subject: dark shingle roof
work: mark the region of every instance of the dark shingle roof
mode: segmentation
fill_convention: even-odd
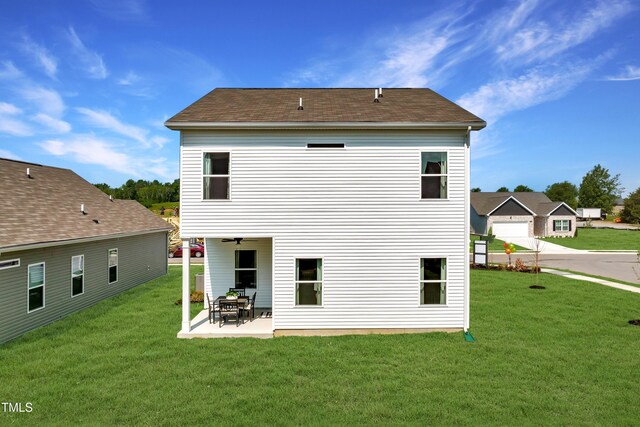
[[[397,123],[416,124],[445,123],[468,124],[477,130],[487,125],[484,121],[461,107],[429,89],[414,88],[394,89],[383,89],[383,96],[378,103],[374,103],[374,89],[337,89],[253,89],[219,88],[212,91],[177,114],[167,121],[166,125],[171,128],[179,128],[180,124],[189,123]],[[298,110],[299,98],[303,98],[303,110]]]
[[[546,216],[563,203],[561,202],[552,202],[543,192],[471,192],[471,204],[475,211],[480,215],[486,215],[495,209],[512,196],[522,204],[532,211],[538,216]]]
[[[0,159],[0,217],[2,221],[0,225],[0,249],[32,244],[54,242],[160,230],[168,230],[173,227],[134,200],[116,200],[110,201],[109,196],[70,170],[27,163],[4,159]],[[86,215],[81,214],[80,205],[84,203]],[[26,174],[26,168],[30,169],[31,179]],[[95,224],[94,219],[100,222]]]

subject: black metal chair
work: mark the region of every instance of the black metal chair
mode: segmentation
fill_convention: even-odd
[[[252,322],[255,317],[255,306],[256,292],[254,292],[252,296],[249,300],[249,302],[242,307],[243,315],[244,317],[245,313],[250,316],[250,322],[251,320]]]
[[[239,305],[237,300],[222,299],[218,301],[218,311],[220,318],[220,327],[222,327],[223,323],[226,323],[229,317],[236,317],[236,326],[239,326],[240,322],[240,310]]]
[[[229,292],[237,292],[239,296],[246,296],[245,294],[246,290],[243,288],[229,288]]]
[[[215,300],[212,302],[208,293],[206,296],[208,304],[208,309],[209,323],[215,323],[215,314],[218,310],[218,305]]]

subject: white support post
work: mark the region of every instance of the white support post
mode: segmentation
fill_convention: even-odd
[[[190,332],[191,327],[190,316],[190,246],[190,242],[188,239],[182,241],[183,250],[182,255],[183,262],[182,281],[182,332]]]

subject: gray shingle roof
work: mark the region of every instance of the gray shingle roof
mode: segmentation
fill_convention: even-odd
[[[480,215],[486,215],[499,206],[510,197],[513,197],[532,211],[538,216],[546,216],[563,203],[561,202],[552,202],[543,192],[471,192],[471,204],[475,211]]]
[[[40,243],[57,242],[79,239],[155,231],[168,230],[173,227],[134,200],[116,200],[110,201],[109,196],[70,170],[27,163],[4,159],[0,159],[0,245],[0,249]],[[79,210],[84,203],[86,216]],[[30,169],[31,179],[26,174],[26,168]]]
[[[461,107],[429,89],[416,88],[384,89],[383,96],[378,103],[374,102],[374,89],[336,89],[255,89],[219,88],[212,91],[177,114],[167,121],[166,125],[172,128],[178,128],[180,124],[189,123],[412,123],[416,124],[445,123],[468,124],[477,130],[487,125],[484,121]],[[303,110],[298,110],[299,98],[303,98]]]

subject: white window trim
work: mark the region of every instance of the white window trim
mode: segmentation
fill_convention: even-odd
[[[323,308],[325,301],[324,293],[325,289],[324,282],[325,260],[324,257],[311,255],[313,256],[298,256],[293,258],[293,274],[294,290],[293,307],[297,308],[308,309],[306,308],[314,309]],[[309,281],[301,281],[297,280],[297,259],[320,259],[322,263],[322,276],[321,280]],[[318,283],[318,281],[321,285],[321,299],[322,303],[313,305],[309,304],[296,304],[297,299],[298,285],[300,283]]]
[[[419,307],[426,307],[430,308],[439,307],[448,307],[449,303],[449,285],[448,287],[449,279],[449,257],[445,256],[437,255],[431,255],[427,256],[421,256],[418,260],[418,284],[419,282],[418,290],[418,298],[417,302]],[[445,259],[446,265],[446,280],[423,280],[420,274],[420,270],[422,259]],[[422,283],[444,283],[445,287],[445,304],[421,304]]]
[[[84,294],[85,292],[85,285],[84,281],[85,275],[85,259],[84,254],[79,254],[81,255],[76,255],[71,257],[71,297],[73,298]],[[82,292],[74,295],[73,292],[73,281],[74,277],[73,266],[73,259],[78,257],[82,257]]]
[[[118,248],[113,248],[108,250],[108,262],[107,275],[108,283],[109,285],[115,283],[117,283],[119,279],[119,252]],[[109,265],[110,259],[110,252],[112,251],[115,250],[116,252],[116,265],[115,263],[116,271],[116,280],[112,282],[110,280],[109,282],[110,276],[110,268],[113,267]]]
[[[232,173],[231,175],[233,156],[233,152],[229,149],[219,148],[221,149],[202,150],[200,157],[200,197],[201,201],[206,202],[218,203],[223,202],[230,202],[232,199]],[[224,175],[204,175],[204,156],[209,153],[228,153],[229,155],[228,174]],[[204,199],[204,177],[228,177],[228,199]]]
[[[419,169],[419,191],[418,196],[419,200],[424,201],[432,202],[443,201],[449,201],[450,177],[450,150],[442,148],[444,149],[420,149],[418,153]],[[447,178],[446,194],[444,198],[422,198],[422,176],[443,176]],[[437,153],[446,153],[447,170],[447,174],[422,174],[422,152]]]
[[[570,219],[554,219],[555,227],[555,231],[558,232],[568,232],[570,231],[569,226]],[[564,224],[565,226],[566,224],[566,230],[565,228]]]
[[[46,304],[46,287],[45,289],[46,281],[46,266],[45,262],[38,262],[40,263],[29,264],[27,271],[27,313],[32,313],[40,310],[45,308]],[[29,309],[29,290],[39,288],[42,287],[43,289],[43,306],[32,310]],[[43,281],[42,285],[30,289],[30,267],[38,265],[42,265],[43,271]]]
[[[5,263],[13,263],[17,261],[17,264],[13,265],[0,266],[0,270],[8,269],[13,268],[20,267],[20,258],[16,258],[18,259],[9,259],[1,261],[0,260],[0,264]]]
[[[246,294],[246,289],[253,290],[253,292],[257,292],[259,284],[258,261],[258,250],[256,249],[235,249],[234,252],[234,289],[235,287],[235,272],[238,271],[256,271],[256,287],[254,288],[245,288],[245,292]],[[235,252],[237,251],[254,251],[255,253],[255,263],[256,267],[254,268],[235,268]]]

